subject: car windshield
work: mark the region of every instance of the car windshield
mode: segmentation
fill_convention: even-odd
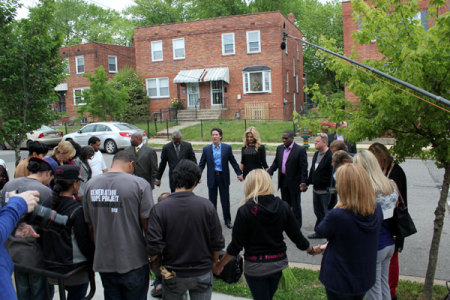
[[[44,125],[42,125],[39,130],[43,131],[47,131],[56,130],[48,126]]]
[[[118,129],[123,130],[136,129],[140,129],[134,125],[126,123],[117,123],[115,124],[114,124]]]

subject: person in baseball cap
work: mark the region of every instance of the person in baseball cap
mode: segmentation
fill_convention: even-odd
[[[80,174],[80,168],[76,166],[68,165],[63,165],[61,166],[56,167],[55,172],[55,180],[80,181],[84,181]]]

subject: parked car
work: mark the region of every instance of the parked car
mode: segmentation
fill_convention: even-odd
[[[30,141],[38,141],[48,146],[56,146],[61,140],[63,136],[63,132],[61,131],[45,125],[42,125],[40,128],[32,132],[26,133],[26,139],[21,143],[20,148],[24,148],[27,149],[27,143]],[[0,149],[2,150],[9,149],[13,149],[10,145],[6,143],[0,143]]]
[[[123,122],[97,122],[95,123],[91,123],[85,126],[76,132],[64,135],[62,140],[73,140],[82,146],[86,146],[90,137],[95,136],[99,138],[101,143],[101,150],[104,150],[108,153],[112,154],[121,149],[131,146],[130,140],[133,133],[142,133],[143,137],[143,141],[146,145],[148,139],[144,130],[140,129],[134,125]]]

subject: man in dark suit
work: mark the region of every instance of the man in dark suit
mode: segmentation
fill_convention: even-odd
[[[308,167],[307,156],[305,148],[299,145],[294,142],[294,132],[287,130],[282,134],[283,145],[278,146],[275,158],[271,167],[269,168],[268,173],[272,176],[274,172],[278,169],[278,187],[281,191],[282,200],[286,201],[291,207],[298,222],[299,228],[301,228],[302,224],[301,201],[301,197],[300,193],[307,190],[307,184]]]
[[[343,140],[346,145],[348,149],[348,152],[353,155],[357,153],[356,143],[350,143],[346,141],[344,136],[342,135],[340,135],[336,132],[333,133],[328,135],[328,147],[330,147],[330,145],[333,141],[338,140]],[[342,128],[347,128],[347,122],[343,121],[344,122],[338,123],[336,125],[336,130],[341,127]]]
[[[317,220],[314,229],[318,226],[328,212],[330,197],[327,189],[330,185],[332,173],[332,153],[328,146],[328,138],[326,133],[319,133],[315,139],[315,145],[316,151],[313,158],[308,180],[308,185],[312,184],[314,186],[313,191],[313,207]],[[315,233],[308,235],[308,238],[322,238]]]
[[[169,177],[170,187],[172,194],[175,190],[175,184],[173,181],[173,171],[179,161],[183,159],[187,159],[192,161],[197,165],[197,161],[191,144],[182,140],[182,134],[178,131],[174,131],[172,135],[172,142],[167,143],[163,148],[161,154],[161,159],[156,177],[155,184],[156,186],[160,186],[162,176],[166,167],[167,163],[169,164]]]
[[[131,147],[129,147],[125,150],[134,154],[135,158],[134,163],[134,175],[144,178],[148,182],[149,182],[153,190],[158,167],[157,162],[157,155],[155,150],[151,147],[143,144],[143,139],[141,133],[134,133],[131,137]]]
[[[232,152],[231,146],[221,142],[222,138],[222,130],[219,128],[213,128],[211,131],[211,136],[213,143],[203,148],[203,150],[199,165],[201,172],[207,165],[207,180],[209,199],[217,209],[217,191],[219,189],[222,208],[225,225],[230,229],[232,228],[229,197],[230,174],[229,169],[228,162],[231,164],[237,175],[238,180],[243,181],[243,176],[238,164]]]

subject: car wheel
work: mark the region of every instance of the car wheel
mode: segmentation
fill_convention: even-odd
[[[116,143],[112,140],[108,139],[110,140],[106,140],[104,145],[105,151],[109,154],[113,154],[117,152],[117,147]]]

